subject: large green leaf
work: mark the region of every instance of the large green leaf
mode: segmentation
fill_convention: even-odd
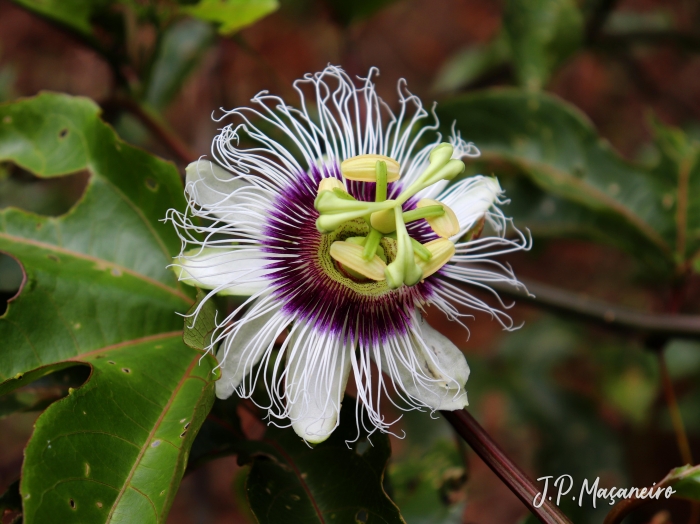
[[[40,15],[63,24],[79,32],[87,35],[91,33],[90,19],[93,13],[99,8],[109,3],[110,0],[12,0],[17,4]]]
[[[375,434],[370,437],[363,431],[359,434],[356,425],[354,400],[346,396],[341,410],[340,425],[328,440],[311,449],[292,430],[269,427],[263,440],[256,443],[249,454],[243,454],[241,460],[252,460],[252,467],[247,481],[248,497],[252,509],[260,524],[306,524],[331,522],[335,524],[378,523],[404,523],[398,509],[385,493],[382,485],[385,468],[390,455],[390,443],[386,434]]]
[[[155,108],[162,111],[179,91],[185,81],[198,65],[204,53],[214,41],[215,34],[211,25],[202,21],[193,19],[185,19],[168,28],[163,34],[154,63],[151,69],[144,98],[146,102]]]
[[[486,73],[507,63],[510,56],[509,46],[502,33],[486,44],[479,44],[471,45],[459,51],[447,59],[436,76],[433,87],[436,92],[448,92],[458,90],[470,84]]]
[[[53,177],[88,169],[91,178],[84,195],[70,212],[58,218],[44,217],[9,208],[0,213],[0,247],[21,262],[26,276],[20,292],[0,319],[0,394],[10,392],[54,371],[76,365],[89,365],[93,371],[87,383],[56,403],[39,418],[26,452],[21,486],[25,522],[163,522],[183,472],[190,445],[212,403],[215,360],[182,342],[182,314],[192,305],[191,291],[181,288],[173,273],[165,268],[179,248],[179,240],[172,228],[161,222],[169,208],[184,208],[181,182],[175,167],[124,143],[99,118],[99,108],[86,99],[44,93],[35,98],[0,106],[0,160],[10,161],[42,177]]]
[[[21,488],[25,522],[87,522],[94,523],[138,522],[142,524],[164,522],[187,463],[188,450],[213,401],[213,381],[212,370],[216,363],[212,356],[202,359],[201,353],[183,345],[180,333],[153,336],[147,339],[99,349],[81,357],[79,361],[92,365],[92,375],[89,381],[66,398],[54,404],[39,418],[25,455]]]
[[[676,495],[674,496],[694,500],[700,500],[700,465],[692,466],[688,465],[672,470],[662,483],[672,485]]]
[[[583,19],[575,0],[507,0],[504,14],[503,27],[509,41],[516,74],[521,85],[533,90],[540,89],[547,81],[552,70],[578,48],[582,40],[583,32]]]
[[[660,122],[652,121],[659,155],[659,159],[652,172],[659,184],[667,204],[674,214],[674,225],[665,232],[667,236],[674,237],[674,243],[677,260],[682,261],[693,258],[696,263],[700,260],[700,141],[695,140],[680,129],[662,125]],[[696,267],[696,271],[700,272],[700,268]]]
[[[256,22],[260,19],[276,10],[279,6],[278,0],[201,0],[196,5],[181,7],[182,11],[202,20],[219,24],[219,30],[221,34],[230,35]]]
[[[597,217],[595,227],[605,229],[605,236],[618,239],[624,244],[630,244],[630,230],[636,251],[645,253],[646,257],[664,261],[668,271],[674,263],[673,248],[676,241],[674,207],[668,205],[663,186],[649,170],[625,161],[611,149],[608,143],[600,138],[584,115],[571,106],[551,95],[528,93],[518,90],[491,90],[458,97],[441,105],[438,111],[446,127],[455,120],[463,135],[476,144],[482,152],[482,159],[491,165],[496,174],[510,166],[528,177],[545,192],[589,211],[588,215]],[[556,216],[551,220],[556,228]],[[579,214],[578,221],[586,217]]]

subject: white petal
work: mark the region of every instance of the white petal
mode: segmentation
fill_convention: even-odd
[[[393,366],[388,363],[387,355],[382,354],[382,370],[391,374],[395,384],[402,387],[406,393],[429,408],[437,410],[456,410],[464,408],[468,403],[465,387],[470,371],[464,355],[449,339],[430,326],[421,316],[411,338],[413,346],[409,349],[413,354],[403,358],[394,354]]]
[[[204,158],[189,164],[186,169],[186,191],[197,204],[210,210],[216,215],[223,218],[231,212],[233,206],[241,203],[241,198],[234,193],[238,190],[250,187],[250,184],[239,177],[236,177],[230,172]]]
[[[452,239],[459,238],[472,228],[489,210],[498,200],[499,195],[503,192],[497,179],[492,177],[477,176],[465,180],[448,189],[444,196],[437,198],[450,206],[457,216],[460,226],[460,233]]]
[[[291,337],[288,344],[287,371],[285,390],[290,418],[294,431],[306,441],[315,444],[326,440],[337,426],[342,401],[351,368],[350,361],[350,348],[333,335],[316,333],[312,327],[299,325]]]
[[[265,352],[271,347],[281,330],[279,324],[271,321],[279,311],[279,307],[273,308],[268,311],[260,313],[254,304],[242,320],[240,328],[234,330],[221,345],[216,356],[221,366],[221,376],[215,385],[217,397],[223,399],[229,398],[245,377],[260,360]]]
[[[264,289],[269,285],[266,276],[270,271],[263,267],[271,262],[266,258],[264,253],[256,249],[232,247],[225,250],[213,248],[194,249],[186,252],[181,256],[175,258],[175,263],[171,266],[180,281],[186,284],[206,289],[218,289],[217,293],[223,295],[231,295],[250,296]]]

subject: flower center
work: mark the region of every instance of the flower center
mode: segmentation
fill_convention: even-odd
[[[456,216],[449,207],[435,200],[424,199],[418,202],[416,209],[404,212],[403,205],[416,193],[442,180],[451,180],[466,169],[462,160],[451,159],[454,147],[444,142],[431,151],[428,166],[420,176],[394,199],[387,199],[387,183],[398,179],[400,166],[394,159],[380,155],[361,155],[345,160],[341,165],[341,171],[345,179],[361,182],[374,182],[376,186],[374,202],[358,201],[348,193],[342,181],[334,178],[323,179],[320,183],[314,205],[319,214],[316,225],[323,237],[319,253],[321,263],[333,259],[335,268],[356,284],[384,283],[384,289],[397,289],[403,285],[413,286],[437,271],[451,259],[455,252],[454,245],[449,238],[459,233],[460,229]],[[424,218],[436,234],[441,238],[422,244],[409,235],[406,224]]]

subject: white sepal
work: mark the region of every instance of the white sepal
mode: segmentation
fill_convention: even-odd
[[[216,357],[220,364],[221,376],[215,386],[216,396],[221,399],[229,398],[241,384],[245,376],[249,374],[265,353],[274,343],[279,333],[278,324],[270,321],[279,312],[280,307],[270,308],[266,311],[260,312],[254,304],[240,321],[240,326],[234,329],[221,344]]]
[[[487,177],[479,175],[465,180],[448,189],[444,197],[440,199],[450,206],[454,212],[460,225],[460,232],[451,239],[456,240],[472,229],[489,211],[494,204],[498,202],[499,197],[503,192],[497,179],[493,177]]]
[[[235,177],[231,172],[205,159],[200,159],[186,166],[186,191],[195,202],[221,218],[226,218],[235,206],[241,203],[240,190],[250,187],[249,183],[239,177]]]
[[[470,372],[466,359],[460,350],[446,337],[430,326],[420,315],[411,337],[412,347],[408,350],[414,352],[406,358],[394,358],[391,366],[387,363],[386,356],[381,357],[383,370],[390,373],[395,384],[400,385],[409,396],[430,408],[436,410],[458,410],[468,405],[467,394],[465,388]]]
[[[177,258],[171,267],[176,274],[179,280],[188,285],[217,290],[217,294],[227,295],[250,296],[264,289],[268,284],[266,277],[269,271],[264,268],[270,262],[260,250],[256,249],[235,247],[223,249],[211,248],[197,248],[187,251]]]
[[[285,386],[285,395],[287,400],[288,412],[294,431],[307,442],[315,444],[326,440],[337,426],[342,401],[351,368],[350,361],[351,346],[342,342],[338,336],[327,333],[317,333],[311,325],[298,325],[291,335],[287,348],[287,372]]]

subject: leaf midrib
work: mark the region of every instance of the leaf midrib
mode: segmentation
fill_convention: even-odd
[[[302,476],[293,459],[277,442],[266,438],[262,440],[269,444],[278,451],[290,466],[294,472],[311,503],[319,519],[321,524],[325,524],[325,520],[322,513],[315,500],[310,488]]]
[[[122,497],[130,487],[131,481],[148,447],[157,430],[158,430],[164,418],[185,382],[190,378],[202,380],[200,377],[190,377],[191,371],[199,361],[201,357],[198,353],[194,357],[183,374],[182,378],[178,382],[166,404],[163,408],[157,420],[143,444],[136,459],[115,500],[105,521],[107,523],[111,522],[115,511]],[[157,521],[158,519],[158,512],[149,497],[137,489],[131,488],[143,495],[153,507]]]
[[[481,159],[488,161],[502,159],[520,166],[525,170],[531,170],[535,169],[546,172],[556,179],[567,182],[594,199],[601,201],[604,205],[614,210],[628,222],[634,226],[667,255],[671,254],[671,248],[655,229],[639,216],[627,207],[585,181],[573,177],[566,172],[545,163],[507,154],[482,151]],[[579,202],[588,207],[583,201]]]
[[[92,262],[99,265],[116,269],[133,277],[141,280],[150,285],[155,286],[175,296],[190,306],[195,302],[192,299],[180,291],[165,284],[155,279],[114,262],[61,247],[57,245],[17,236],[6,233],[0,232],[0,239],[3,238],[12,242],[36,247],[57,253]]]

